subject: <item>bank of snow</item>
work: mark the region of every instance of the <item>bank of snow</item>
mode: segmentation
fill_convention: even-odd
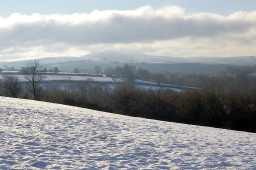
[[[33,168],[54,169],[90,169],[94,168],[99,169],[133,169],[137,168],[146,169],[187,169],[197,169],[201,168],[212,169],[256,169],[256,134],[203,127],[136,118],[95,111],[86,109],[34,101],[0,97],[0,169],[29,169]]]

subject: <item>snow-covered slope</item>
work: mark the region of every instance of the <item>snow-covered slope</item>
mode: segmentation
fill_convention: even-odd
[[[49,169],[132,169],[138,168],[145,169],[197,169],[201,168],[210,169],[256,169],[256,134],[188,125],[129,117],[79,108],[41,102],[0,97],[0,169],[32,169],[36,168]]]

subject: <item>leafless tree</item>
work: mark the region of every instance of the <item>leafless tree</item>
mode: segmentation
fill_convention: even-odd
[[[149,76],[150,74],[148,70],[141,68],[137,69],[137,72],[136,72],[139,78],[142,79],[149,79]]]
[[[123,76],[126,84],[130,86],[134,86],[134,82],[135,76],[136,67],[135,66],[131,66],[127,64],[126,63],[123,67]]]
[[[59,70],[56,66],[53,70],[53,71],[55,74],[59,73]]]
[[[18,97],[22,90],[22,86],[21,81],[20,83],[18,77],[14,76],[8,76],[4,78],[3,84],[6,97],[7,96],[13,97],[16,98]]]
[[[101,67],[99,66],[95,66],[94,69],[96,74],[98,75],[101,71]]]
[[[73,72],[76,74],[77,74],[81,71],[77,68],[74,68]]]
[[[39,85],[41,82],[44,76],[44,72],[41,65],[40,64],[39,60],[35,60],[27,63],[26,67],[23,67],[21,70],[21,71],[24,76],[26,80],[27,79],[31,86],[32,86],[32,90],[34,99],[39,100]]]

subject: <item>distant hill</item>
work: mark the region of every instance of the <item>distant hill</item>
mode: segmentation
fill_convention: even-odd
[[[74,68],[78,68],[85,72],[92,72],[94,67],[98,65],[102,67],[102,71],[103,70],[109,67],[115,67],[119,65],[123,65],[125,63],[129,63],[138,67],[142,67],[145,66],[146,68],[155,72],[165,71],[166,70],[172,72],[178,72],[205,73],[205,68],[209,68],[207,73],[211,73],[213,74],[222,70],[226,68],[227,65],[248,66],[256,65],[256,56],[232,57],[228,58],[206,57],[194,57],[186,58],[178,57],[158,56],[142,54],[127,53],[111,52],[106,53],[93,53],[85,56],[79,57],[49,57],[40,59],[40,63],[47,68],[51,68],[58,67],[59,70],[72,72]],[[23,61],[7,62],[0,62],[0,68],[10,67],[14,67],[19,70],[21,67],[25,66],[28,60]],[[167,69],[170,67],[174,68],[176,67],[177,69]],[[159,64],[163,64],[161,69]],[[191,65],[187,64],[194,63]],[[165,70],[162,69],[165,68]]]

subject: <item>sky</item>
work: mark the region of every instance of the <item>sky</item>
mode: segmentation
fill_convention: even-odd
[[[256,56],[256,1],[252,0],[160,0],[132,0],[128,1],[112,0],[105,1],[95,0],[10,0],[0,0],[0,61],[9,61],[31,59],[46,57],[72,56],[77,57],[97,52],[109,52],[113,51],[118,52],[143,54],[176,57],[222,57],[245,56]]]

